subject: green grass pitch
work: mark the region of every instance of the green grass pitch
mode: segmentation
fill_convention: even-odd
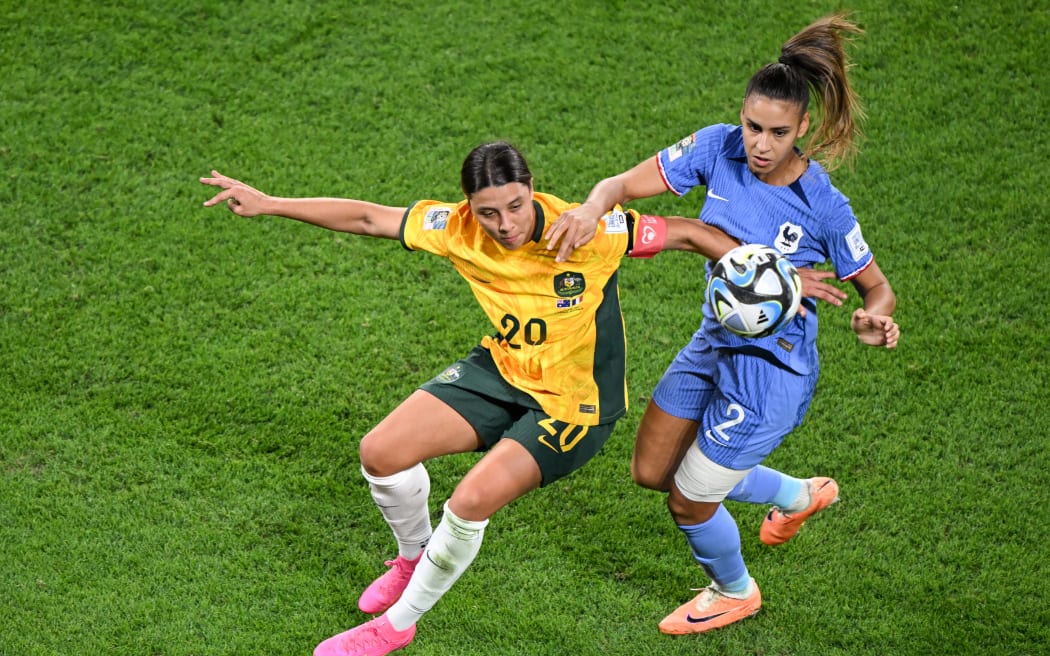
[[[707,123],[736,121],[745,82],[800,27],[843,6],[833,2],[491,2],[75,2],[0,4],[0,656],[309,654],[318,641],[363,620],[354,601],[391,553],[392,542],[358,472],[357,440],[411,390],[465,352],[489,329],[462,281],[438,258],[272,218],[245,220],[200,205],[210,194],[195,181],[214,168],[279,195],[342,195],[401,205],[418,198],[456,199],[461,158],[482,140],[508,139],[527,155],[541,190],[581,201],[596,180],[626,168]],[[762,508],[734,504],[748,565],[766,601],[758,616],[704,637],[669,638],[655,624],[706,582],[658,496],[630,483],[629,462],[635,428],[654,383],[697,324],[702,296],[701,258],[675,253],[623,265],[621,291],[628,331],[631,408],[604,452],[581,472],[498,513],[475,565],[424,620],[406,655],[722,655],[1038,654],[1050,645],[1048,487],[1050,289],[1046,177],[1050,8],[1044,0],[1006,3],[856,0],[854,16],[869,33],[854,48],[854,82],[870,113],[857,167],[834,175],[898,295],[902,340],[896,353],[862,348],[847,329],[856,294],[841,309],[822,307],[822,376],[808,420],[768,461],[796,475],[831,474],[842,485],[842,501],[777,550],[758,543]],[[435,511],[477,456],[460,456],[431,464]],[[696,215],[700,199],[665,196],[635,205],[648,213]]]

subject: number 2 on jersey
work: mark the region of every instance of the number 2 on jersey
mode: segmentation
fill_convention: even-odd
[[[730,437],[726,431],[731,428],[741,423],[745,417],[744,409],[739,404],[731,403],[726,409],[726,414],[730,417],[725,421],[718,424],[711,429],[705,430],[705,437],[714,442],[723,446],[729,446]]]

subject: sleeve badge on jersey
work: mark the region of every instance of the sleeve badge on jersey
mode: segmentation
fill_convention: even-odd
[[[626,215],[621,209],[618,208],[606,214],[603,218],[606,223],[606,234],[626,233],[628,229]]]
[[[695,146],[696,138],[694,133],[676,143],[667,149],[668,155],[668,160],[672,162],[691,151]]]
[[[846,236],[846,240],[851,253],[855,261],[858,261],[869,252],[869,248],[862,235],[860,226],[858,223]]]
[[[448,218],[451,213],[451,209],[447,207],[430,208],[424,217],[423,226],[423,230],[445,230]]]

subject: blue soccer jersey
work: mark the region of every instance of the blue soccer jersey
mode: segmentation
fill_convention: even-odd
[[[818,162],[811,160],[805,173],[790,186],[773,186],[761,181],[749,170],[740,126],[717,124],[702,129],[660,152],[658,156],[659,168],[667,187],[679,197],[698,186],[706,187],[706,198],[699,215],[701,220],[724,231],[744,243],[758,243],[774,247],[799,267],[809,267],[831,261],[840,280],[848,280],[863,271],[874,260],[847,198],[832,185],[826,171]],[[816,347],[817,325],[816,303],[811,299],[803,299],[808,316],[797,316],[781,331],[771,336],[756,339],[737,336],[720,325],[706,303],[701,330],[715,348],[762,349],[796,372],[806,374],[818,370]]]

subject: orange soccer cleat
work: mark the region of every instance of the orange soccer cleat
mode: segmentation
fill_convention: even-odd
[[[806,480],[811,497],[809,506],[802,510],[791,514],[786,514],[776,507],[772,508],[763,521],[760,530],[760,540],[767,545],[775,546],[785,543],[796,535],[801,527],[810,516],[826,508],[838,500],[839,487],[835,480],[825,477],[817,477]]]
[[[676,635],[701,633],[720,628],[755,614],[759,611],[761,604],[761,593],[755,581],[751,578],[748,596],[743,598],[731,597],[721,592],[713,585],[703,589],[694,599],[681,606],[660,622],[659,629],[662,633]]]

